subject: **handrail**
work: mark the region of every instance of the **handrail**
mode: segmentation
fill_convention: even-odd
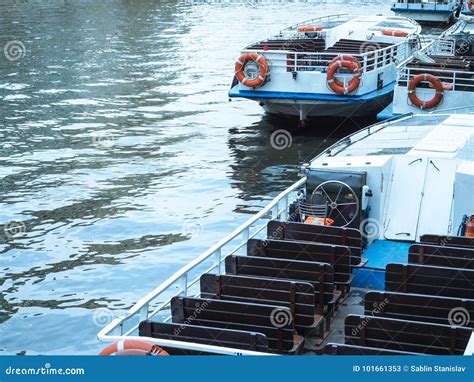
[[[264,54],[269,62],[271,68],[293,68],[297,71],[306,69],[326,67],[331,60],[338,55],[347,53],[341,53],[336,51],[332,52],[297,52],[289,50],[254,49],[247,47],[241,53],[254,52]],[[382,68],[392,64],[399,65],[399,61],[405,62],[411,55],[409,48],[409,41],[405,40],[392,45],[356,54],[355,56],[360,59],[362,67],[364,73],[369,72],[378,68]],[[312,61],[325,63],[314,65],[307,63]],[[369,64],[369,60],[374,62]],[[291,64],[287,64],[290,60]],[[290,59],[288,55],[292,56]]]
[[[183,284],[177,294],[184,292],[185,295],[196,280],[188,280],[188,274],[202,264],[204,261],[212,259],[217,255],[217,260],[211,269],[220,268],[222,261],[222,248],[242,234],[242,241],[246,242],[250,237],[254,237],[266,227],[264,226],[257,227],[256,231],[250,235],[250,228],[258,221],[266,218],[270,212],[274,220],[280,217],[286,220],[288,204],[289,204],[289,195],[305,184],[306,178],[304,177],[289,187],[275,198],[264,208],[220,241],[214,245],[198,257],[178,271],[156,288],[138,301],[134,306],[127,311],[126,315],[117,318],[113,320],[98,333],[97,338],[101,341],[112,341],[129,338],[137,338],[130,335],[138,329],[138,324],[129,329],[124,336],[123,332],[124,328],[123,325],[132,318],[138,316],[140,321],[148,319],[170,306],[171,297],[166,301],[160,303],[159,307],[150,313],[149,311],[150,303],[165,292],[175,284],[182,280]],[[257,354],[257,352],[244,351],[236,349],[227,349],[214,346],[193,344],[176,341],[147,338],[162,346],[179,347],[196,351],[196,347],[203,351],[216,352],[220,354],[241,354],[248,355]],[[238,247],[235,251],[242,247],[242,242]],[[284,204],[282,209],[280,209],[280,204]],[[141,340],[147,337],[140,337]]]

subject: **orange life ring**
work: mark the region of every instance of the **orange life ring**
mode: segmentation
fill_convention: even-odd
[[[355,57],[351,55],[339,55],[335,57],[329,62],[329,66],[330,65],[337,61],[345,61],[343,60],[349,61],[353,61],[358,67],[360,71],[362,68],[360,61]]]
[[[469,11],[474,12],[474,1],[472,0],[468,0],[468,7]]]
[[[417,107],[421,109],[428,109],[432,108],[436,106],[443,100],[444,90],[442,82],[436,77],[430,74],[420,74],[411,79],[408,86],[408,96],[411,102]],[[416,87],[422,82],[429,82],[433,86],[436,91],[435,96],[431,100],[427,101],[421,101],[416,94]]]
[[[383,29],[381,32],[384,35],[388,36],[401,37],[405,37],[409,36],[409,33],[407,32],[396,30]]]
[[[141,355],[164,356],[169,355],[166,351],[159,347],[149,342],[142,341],[136,340],[120,340],[108,346],[98,354],[104,356],[109,356],[114,354],[119,355]]]
[[[311,26],[300,26],[297,28],[297,32],[302,33],[308,33],[322,31],[322,26],[316,25],[317,26],[313,26],[309,25]]]
[[[327,83],[330,88],[336,93],[345,95],[354,92],[360,85],[360,74],[361,76],[360,63],[355,63],[356,58],[354,56],[352,60],[340,60],[329,63],[327,70]],[[353,78],[349,82],[346,87],[342,82],[335,78],[336,73],[340,68],[345,68],[349,70],[354,74]]]
[[[246,86],[250,87],[255,88],[262,86],[265,82],[269,71],[269,66],[267,61],[264,56],[259,54],[255,52],[249,52],[241,55],[235,64],[235,74],[239,82]],[[259,73],[257,77],[253,79],[250,79],[245,76],[244,69],[246,64],[251,61],[255,62],[259,67]]]

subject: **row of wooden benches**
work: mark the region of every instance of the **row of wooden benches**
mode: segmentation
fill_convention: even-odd
[[[226,275],[205,274],[200,278],[201,293],[198,298],[176,297],[171,300],[172,323],[156,323],[145,321],[140,324],[140,335],[242,349],[287,354],[295,354],[301,350],[304,337],[323,339],[327,333],[339,301],[350,286],[352,268],[365,263],[361,258],[362,238],[358,230],[314,226],[298,223],[269,222],[268,227],[268,240],[249,240],[247,248],[247,256],[228,256],[225,261]],[[346,321],[346,345],[331,345],[326,350],[336,354],[352,351],[367,351],[367,347],[387,347],[397,351],[421,351],[410,342],[397,341],[393,344],[382,344],[385,339],[383,332],[394,334],[408,318],[413,317],[413,304],[421,317],[438,317],[437,327],[421,322],[411,324],[416,332],[426,333],[421,342],[433,340],[433,335],[448,336],[454,343],[452,347],[440,346],[425,351],[456,353],[465,345],[466,332],[460,329],[453,332],[446,329],[446,309],[459,303],[458,298],[473,299],[473,287],[465,288],[465,279],[474,284],[474,270],[450,269],[420,265],[420,255],[424,261],[438,263],[443,256],[433,250],[432,245],[423,245],[410,248],[411,265],[392,264],[387,267],[386,278],[387,293],[391,293],[389,297],[377,292],[368,293],[366,301],[366,314],[371,305],[387,299],[391,303],[380,310],[386,316],[368,319],[356,316],[349,316]],[[451,251],[443,248],[454,261],[465,261],[468,257],[463,249]],[[425,296],[405,295],[414,292],[440,296],[427,301]],[[379,333],[373,325],[380,325],[384,329]],[[183,354],[182,350],[172,349],[173,354]],[[472,312],[472,305],[468,304],[466,308]],[[351,330],[361,325],[363,329]],[[408,335],[402,330],[400,336]],[[433,309],[440,313],[433,315]],[[447,299],[451,302],[443,305]]]
[[[422,237],[422,241],[430,243],[413,245],[409,249],[407,265],[397,264],[388,264],[386,268],[385,292],[368,292],[365,297],[364,316],[347,316],[345,323],[345,344],[328,344],[324,349],[324,354],[341,355],[372,354],[436,354],[440,355],[463,354],[473,332],[474,322],[474,239],[468,238],[427,236]]]
[[[200,294],[198,298],[176,297],[171,300],[172,324],[146,322],[140,323],[140,335],[144,336],[193,342],[250,350],[288,354],[300,353],[304,338],[312,338],[315,342],[322,341],[330,330],[330,324],[344,296],[349,292],[352,279],[352,267],[361,265],[361,253],[362,239],[359,231],[351,229],[313,227],[303,224],[272,221],[267,226],[267,240],[252,239],[247,242],[247,256],[231,255],[225,259],[225,275],[203,274],[200,280]],[[171,349],[172,354],[183,354],[183,350]]]

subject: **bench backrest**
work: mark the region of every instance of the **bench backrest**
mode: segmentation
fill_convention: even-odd
[[[324,355],[419,355],[419,353],[405,352],[401,351],[391,350],[380,348],[376,348],[368,347],[353,345],[341,344],[329,343],[324,347],[323,352]]]
[[[352,278],[351,265],[351,252],[349,247],[300,241],[268,240],[264,240],[250,239],[247,245],[247,255],[251,256],[277,258],[292,260],[328,263],[333,267],[335,276],[335,282],[345,284],[350,282]]]
[[[142,321],[139,325],[139,335],[149,337],[170,340],[196,343],[224,347],[261,352],[268,352],[268,344],[266,336],[260,333],[244,331],[204,327],[191,325],[172,323],[166,323],[146,321]],[[179,354],[195,354],[195,352],[189,352],[179,350]],[[173,347],[166,350],[171,354],[175,354]]]
[[[290,309],[278,306],[243,303],[228,301],[195,298],[173,297],[171,301],[172,322],[180,324],[190,324],[198,326],[256,332],[264,334],[267,337],[269,349],[279,352],[288,352],[292,350],[294,345],[294,323],[291,319],[291,314]]]
[[[398,293],[370,291],[366,294],[364,314],[367,316],[376,316],[424,322],[430,322],[438,324],[451,325],[456,325],[474,328],[474,300],[462,299],[427,295]]]
[[[348,315],[345,321],[345,340],[346,344],[372,347],[427,354],[446,355],[462,355],[466,348],[473,329],[453,326],[394,319],[375,317]]]
[[[444,246],[445,245],[449,246],[464,247],[469,247],[474,248],[474,238],[454,236],[448,236],[432,235],[426,234],[428,235],[422,235],[420,239],[421,243],[431,244]]]
[[[226,273],[235,275],[252,276],[267,278],[273,278],[287,280],[296,280],[310,283],[314,286],[315,292],[315,302],[318,314],[322,314],[325,305],[328,305],[334,302],[334,273],[332,268],[329,264],[310,262],[294,261],[283,259],[265,258],[230,255],[225,260],[225,265]]]
[[[386,268],[385,277],[385,289],[390,292],[409,293],[451,297],[469,299],[474,299],[474,271],[464,269],[423,266],[410,264],[406,265],[400,264],[388,264]]]
[[[271,279],[229,275],[203,274],[200,280],[201,298],[225,300],[259,304],[284,306],[289,308],[295,323],[295,328],[309,328],[315,324],[315,293],[314,286],[309,283],[285,280]]]
[[[408,262],[412,264],[457,268],[469,269],[474,270],[474,246],[472,249],[467,248],[440,246],[421,244],[416,245],[412,245],[409,249],[409,255]]]
[[[362,243],[362,239],[360,231],[355,229],[347,228],[325,226],[313,225],[301,223],[290,222],[270,221],[267,227],[267,238],[270,240],[307,241],[317,243],[345,246],[350,247],[352,258],[352,265],[357,265],[361,262]]]

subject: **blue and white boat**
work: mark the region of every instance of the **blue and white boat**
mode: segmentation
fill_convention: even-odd
[[[394,92],[393,103],[377,116],[382,119],[409,113],[425,114],[434,113],[458,113],[465,114],[474,112],[474,47],[473,43],[474,29],[474,23],[462,19],[441,35],[439,39],[433,41],[399,66],[397,81]]]
[[[464,0],[462,7],[461,16],[462,19],[472,21],[474,18],[474,4],[473,0]]]
[[[397,0],[392,7],[391,10],[398,15],[401,15],[409,17],[419,22],[427,22],[448,23],[453,20],[457,11],[459,10],[460,4],[460,0]]]
[[[230,98],[245,98],[257,101],[268,113],[295,116],[303,120],[310,117],[325,116],[363,116],[375,114],[390,102],[396,78],[396,66],[411,56],[418,47],[417,38],[422,28],[415,22],[405,17],[336,15],[305,21],[281,31],[277,36],[251,44],[244,49],[236,63],[234,80],[229,93]]]
[[[98,334],[99,341],[115,342],[106,354],[150,349],[151,354],[219,354],[236,355],[317,354],[393,354],[472,355],[474,351],[474,215],[474,136],[474,115],[416,115],[372,125],[339,141],[302,168],[301,179],[280,194],[264,209],[137,302],[126,315],[115,319]]]

